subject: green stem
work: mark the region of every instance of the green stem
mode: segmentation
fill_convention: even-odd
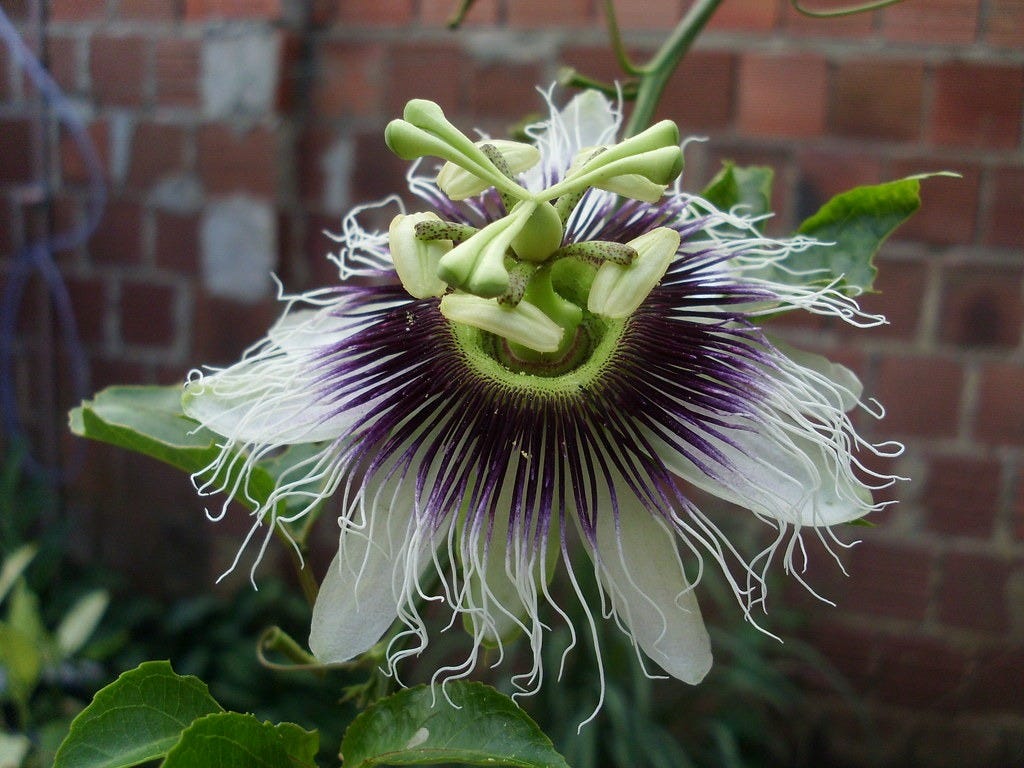
[[[790,0],[791,6],[798,12],[809,17],[827,19],[853,15],[865,12],[869,12],[902,2],[904,0],[878,0],[861,4],[846,6],[841,8],[824,10],[813,10],[804,7],[799,0]]]
[[[625,130],[625,138],[636,135],[651,125],[658,102],[667,83],[683,56],[706,25],[722,0],[696,0],[651,61],[643,67],[640,73],[640,82],[636,102]]]
[[[618,24],[613,0],[604,0],[604,10],[610,41],[618,62],[623,71],[630,75],[637,75],[642,74],[642,70],[633,63],[625,49]]]

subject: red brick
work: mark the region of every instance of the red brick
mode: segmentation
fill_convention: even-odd
[[[215,194],[243,190],[269,197],[275,196],[277,179],[277,137],[273,131],[264,127],[256,127],[244,132],[238,132],[220,124],[209,124],[201,127],[198,134],[198,165],[206,190]]]
[[[1011,509],[1010,516],[1011,524],[1014,534],[1018,540],[1024,541],[1024,464],[1019,464],[1016,469],[1016,473],[1013,496],[1010,503]]]
[[[388,117],[401,114],[408,100],[415,98],[426,98],[436,102],[451,116],[455,116],[462,102],[462,96],[465,91],[461,75],[468,69],[466,60],[460,50],[452,46],[425,43],[409,46],[402,46],[390,52],[385,107]]]
[[[76,184],[86,183],[90,178],[90,170],[78,144],[66,130],[62,130],[60,136],[60,159],[62,174],[65,181]],[[88,139],[91,143],[100,164],[100,170],[105,181],[109,174],[109,124],[105,121],[98,121],[87,125],[86,130]]]
[[[432,26],[446,25],[451,19],[458,5],[447,0],[420,0],[420,22],[425,25]],[[498,0],[478,0],[472,4],[468,13],[462,22],[462,26],[467,27],[497,24],[499,17],[499,7]]]
[[[371,25],[384,25],[391,26],[410,23],[414,17],[414,8],[411,0],[345,0],[337,5],[336,20],[352,26]]]
[[[874,630],[857,627],[850,627],[829,620],[833,617],[827,612],[815,612],[813,620],[806,634],[807,643],[827,660],[834,670],[838,672],[858,690],[862,689],[872,676],[876,661],[879,636]],[[816,689],[829,691],[833,690],[833,681],[823,676],[807,681]],[[819,672],[816,665],[810,672]]]
[[[277,20],[281,13],[281,0],[185,0],[185,19],[191,21],[212,18],[224,18],[237,19],[241,18]]]
[[[940,337],[944,341],[969,347],[984,346],[1017,347],[1022,337],[1022,321],[1024,317],[1024,301],[1022,291],[1024,271],[1019,267],[1005,267],[973,265],[948,268],[944,274],[944,289],[940,314]]]
[[[46,63],[48,71],[58,85],[67,93],[72,93],[80,91],[80,71],[78,55],[79,42],[75,39],[51,36],[46,39]]]
[[[1011,247],[1024,247],[1024,218],[1021,214],[1021,209],[1024,202],[1024,167],[1004,167],[991,170],[991,201],[984,211],[986,220],[983,224],[982,241],[988,245]]]
[[[279,316],[282,305],[269,299],[255,304],[234,302],[226,299],[213,297],[201,292],[196,296],[194,330],[191,335],[195,347],[192,357],[210,365],[223,365],[235,362],[246,348],[261,338],[267,329]]]
[[[989,651],[981,655],[977,662],[965,699],[965,705],[978,712],[996,712],[1001,711],[1019,713],[1021,706],[1021,674],[1024,669],[1024,649],[1017,647],[1002,648]]]
[[[1014,149],[1020,140],[1020,119],[1024,89],[1024,67],[981,63],[953,62],[937,67],[935,75],[935,93],[931,123],[931,137],[937,144],[977,147],[987,149]]]
[[[934,710],[949,710],[958,704],[958,693],[968,674],[969,658],[964,652],[951,647],[941,640],[923,637],[893,636],[879,642],[881,648],[876,695],[878,700],[886,704]]]
[[[50,18],[55,21],[82,21],[102,18],[105,14],[106,0],[50,0]]]
[[[881,164],[877,157],[848,150],[836,151],[810,149],[797,154],[798,167],[799,213],[801,220],[810,216],[835,196],[858,186],[877,184],[882,180]]]
[[[784,13],[781,26],[791,35],[838,38],[862,38],[872,33],[876,26],[876,14],[865,12],[850,15],[827,18],[821,17],[810,17],[795,10],[789,1],[783,4]],[[844,0],[816,0],[814,4],[806,3],[808,7],[824,11],[850,7]]]
[[[141,207],[136,203],[120,200],[108,201],[98,228],[88,243],[89,252],[96,263],[112,263],[133,264],[141,261],[141,239],[142,217]]]
[[[941,584],[938,592],[940,596],[939,619],[944,624],[961,628],[998,633],[1005,632],[1009,627],[1007,583],[1011,572],[1011,564],[1005,559],[983,554],[948,552],[943,560]]]
[[[774,28],[779,19],[779,7],[780,3],[776,0],[731,0],[724,3],[716,10],[707,27],[708,30],[751,31],[768,31]]]
[[[919,138],[921,131],[924,68],[921,63],[892,61],[876,62],[859,60],[842,64],[836,73],[830,108],[830,126],[835,133],[849,137],[907,141],[913,141]]]
[[[999,46],[1016,47],[1024,46],[1024,0],[990,0],[985,33],[985,38],[988,43]]]
[[[299,192],[302,199],[317,207],[323,204],[326,179],[324,165],[324,159],[339,138],[338,133],[335,129],[322,126],[313,126],[306,129],[299,138],[297,155]]]
[[[107,289],[104,281],[93,278],[80,278],[68,277],[65,282],[74,312],[77,330],[82,341],[87,344],[99,344],[105,339],[105,321],[108,313],[107,306]]]
[[[183,169],[186,144],[185,130],[182,126],[152,123],[141,123],[136,126],[131,141],[131,150],[127,178],[127,186],[140,190],[146,190],[166,176]]]
[[[677,122],[684,134],[690,131],[724,128],[730,124],[733,114],[736,68],[736,60],[733,53],[701,50],[692,52],[686,56],[667,86],[657,111],[657,119],[668,118]]]
[[[928,605],[933,556],[930,550],[915,545],[886,543],[865,536],[865,541],[855,547],[844,559],[848,564],[849,577],[833,573],[830,579],[835,583],[820,586],[819,593],[835,601],[844,615],[857,614],[895,618],[907,621],[919,621],[924,618]],[[821,560],[823,569],[828,556],[822,555]],[[819,556],[816,552],[814,562],[818,562]],[[819,585],[816,578],[814,585],[817,589]],[[852,533],[845,538],[855,538]]]
[[[997,461],[964,456],[944,456],[931,458],[921,500],[926,512],[926,524],[929,529],[947,536],[966,536],[985,539],[991,536],[999,504],[1001,468]]]
[[[0,157],[4,158],[0,173],[0,185],[15,185],[29,183],[34,177],[33,151],[34,142],[32,121],[23,118],[2,118],[0,122]]]
[[[200,42],[193,40],[167,38],[156,40],[154,52],[154,69],[156,98],[157,104],[171,106],[196,107],[200,104],[199,86],[200,73]]]
[[[616,11],[616,18],[621,29],[625,30],[636,29],[651,29],[661,31],[671,29],[682,17],[682,9],[679,0],[624,0],[614,4]],[[599,18],[603,21],[604,17],[600,14]]]
[[[119,9],[121,16],[127,19],[154,21],[172,21],[179,17],[178,3],[172,0],[120,0]]]
[[[157,285],[140,281],[126,281],[121,288],[121,337],[125,344],[166,347],[174,344],[177,331],[177,291],[173,286]]]
[[[974,242],[977,225],[977,211],[980,183],[980,173],[976,166],[965,163],[951,162],[945,159],[912,159],[892,163],[888,174],[890,178],[900,178],[912,175],[948,170],[961,174],[961,178],[937,177],[922,180],[920,186],[921,206],[893,235],[896,239],[915,240],[938,244],[961,244]]]
[[[877,262],[878,272],[875,283],[875,292],[860,297],[857,302],[865,312],[884,315],[888,324],[869,330],[872,336],[883,336],[910,340],[915,337],[920,326],[924,293],[928,277],[927,267],[923,262],[883,259]],[[852,338],[862,339],[864,331],[842,323],[840,328]]]
[[[877,397],[885,405],[887,412],[882,427],[887,434],[923,437],[952,437],[957,435],[963,373],[959,365],[951,361],[940,359],[896,356],[884,358],[880,364]]]
[[[102,105],[112,104],[126,106],[136,106],[142,103],[144,92],[144,83],[146,63],[146,42],[142,38],[126,37],[96,36],[91,43],[90,67],[93,97]]]
[[[976,438],[995,444],[1024,446],[1024,368],[1006,363],[993,363],[983,367],[979,391],[979,402],[976,426]]]
[[[469,104],[473,115],[479,118],[503,118],[513,125],[525,116],[538,111],[542,106],[542,100],[535,87],[542,79],[542,67],[538,64],[520,64],[509,62],[480,63],[471,70],[468,93],[473,94]]]
[[[825,124],[828,81],[826,62],[819,56],[808,54],[779,55],[775,54],[749,53],[741,58],[738,100],[738,120],[740,131],[751,136],[781,136],[804,137],[820,135],[824,132]]]
[[[5,4],[3,9],[8,18],[13,21],[20,21],[26,19],[29,14],[29,0],[12,0]]]
[[[887,40],[932,43],[947,45],[968,44],[974,42],[978,34],[979,18],[979,0],[928,0],[928,3],[899,3],[882,11],[882,31]]]
[[[400,159],[388,150],[379,131],[356,135],[356,161],[352,176],[352,190],[353,200],[376,200],[395,193],[402,193],[406,191],[405,175],[410,164]]]
[[[331,119],[350,116],[371,116],[379,113],[383,89],[382,75],[385,59],[385,46],[381,43],[370,43],[343,41],[326,41],[319,47],[312,92],[313,109],[318,115]]]
[[[179,213],[167,211],[157,211],[155,215],[156,226],[155,249],[155,259],[158,267],[189,275],[197,275],[200,265],[199,228],[199,216],[193,213]]]
[[[591,5],[588,0],[564,0],[560,2],[552,2],[548,0],[517,0],[507,4],[508,23],[515,26],[528,27],[568,26],[576,28],[580,25],[592,22]]]

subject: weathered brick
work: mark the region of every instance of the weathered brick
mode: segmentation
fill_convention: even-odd
[[[943,341],[970,347],[981,346],[1015,347],[1021,342],[1024,317],[1024,300],[1022,294],[1024,271],[1019,267],[966,265],[945,269],[943,276],[944,285],[940,326],[940,336]]]
[[[682,9],[679,0],[624,0],[615,4],[617,22],[622,30],[637,29],[645,29],[662,30],[671,29],[682,17]]]
[[[178,3],[167,0],[120,0],[118,8],[121,16],[127,19],[153,21],[172,21],[179,17]]]
[[[993,363],[983,367],[979,389],[979,402],[975,432],[977,438],[994,444],[1024,446],[1024,368],[1007,363]]]
[[[945,45],[962,45],[974,42],[978,34],[980,5],[979,0],[931,0],[927,3],[899,3],[882,11],[882,33],[889,40],[940,44]]]
[[[186,134],[183,126],[145,122],[137,125],[131,140],[130,157],[126,181],[128,186],[140,190],[146,190],[169,174],[180,170],[183,166],[186,147]]]
[[[142,213],[141,208],[137,203],[116,199],[108,202],[98,227],[88,244],[89,252],[95,262],[102,263],[134,264],[140,262],[142,247],[141,241]]]
[[[51,0],[49,5],[51,17],[54,21],[69,21],[73,22],[100,19],[106,14],[106,0]]]
[[[101,344],[105,337],[105,323],[108,311],[107,300],[107,287],[104,281],[96,278],[66,277],[65,283],[74,313],[77,330],[82,341],[87,344]]]
[[[1013,529],[1013,533],[1018,540],[1024,541],[1024,463],[1017,466],[1012,498],[1011,499],[1010,523]]]
[[[804,634],[809,645],[820,654],[858,691],[863,691],[872,677],[876,662],[879,634],[870,627],[852,627],[835,622],[833,615],[827,612],[815,612],[814,619]],[[829,691],[833,684],[830,679],[812,676],[807,682],[816,689]],[[818,672],[816,666],[811,672]]]
[[[686,56],[666,88],[656,114],[657,119],[666,118],[676,121],[683,132],[723,128],[727,127],[732,120],[735,90],[736,58],[731,52],[698,50]]]
[[[185,19],[191,21],[215,18],[234,19],[277,19],[281,13],[281,0],[185,0]]]
[[[820,593],[835,601],[845,615],[858,614],[896,618],[906,621],[921,621],[928,607],[930,582],[934,558],[930,549],[913,544],[889,543],[866,537],[865,541],[854,548],[844,560],[848,561],[849,578],[832,572],[831,582]],[[823,564],[815,573],[825,569]]]
[[[819,56],[811,54],[777,54],[749,53],[742,56],[740,66],[738,101],[738,126],[743,133],[755,137],[772,136],[808,137],[822,134],[825,128],[828,81],[826,62]]]
[[[410,23],[414,18],[414,7],[411,0],[346,0],[337,4],[335,20],[352,26],[371,25],[386,25],[391,26]]]
[[[1000,498],[1001,466],[996,460],[968,456],[941,456],[930,459],[921,501],[924,507],[926,524],[929,529],[947,536],[964,536],[984,539],[990,537],[993,531]]]
[[[921,131],[924,73],[924,66],[918,62],[886,61],[882,62],[858,60],[841,64],[835,76],[830,109],[830,126],[833,131],[844,136],[902,141],[913,141],[919,138]]]
[[[101,104],[109,104],[125,106],[138,106],[143,102],[146,65],[146,41],[138,37],[120,37],[97,35],[91,40],[90,67],[93,97]]]
[[[991,199],[989,205],[984,209],[985,219],[982,226],[982,241],[989,245],[1009,247],[1024,247],[1024,216],[1021,216],[1021,207],[1024,200],[1024,167],[1013,166],[998,168],[991,171]]]
[[[886,407],[885,429],[888,434],[927,437],[952,437],[957,433],[963,375],[961,367],[953,361],[926,357],[892,356],[883,359],[879,365],[877,395]]]
[[[592,22],[591,5],[587,0],[567,0],[555,3],[545,0],[518,0],[507,4],[508,23],[514,26],[529,27],[570,26],[576,28],[581,25]]]
[[[454,116],[460,107],[465,90],[462,76],[468,68],[466,59],[458,48],[441,44],[424,43],[398,47],[389,53],[385,108],[388,116],[397,116],[401,114],[407,101],[413,98],[427,98],[438,103],[444,110]]]
[[[271,198],[275,195],[277,179],[276,150],[277,138],[275,132],[269,128],[258,126],[244,132],[240,132],[221,124],[207,124],[200,127],[197,140],[198,159],[197,164],[206,190],[215,194],[242,190]]]
[[[140,281],[125,281],[121,287],[121,312],[120,325],[121,337],[125,344],[163,347],[174,345],[177,332],[177,289],[173,286],[154,284]]]
[[[492,119],[501,118],[514,125],[525,115],[538,111],[543,106],[535,85],[541,81],[541,66],[533,63],[494,62],[477,64],[470,72],[470,83],[468,92],[472,95],[470,105],[475,116]]]
[[[944,556],[941,570],[942,574],[939,592],[939,619],[943,624],[972,630],[999,633],[1007,631],[1009,627],[1007,584],[1012,565],[1005,558],[988,555],[950,551]]]
[[[992,45],[1011,47],[1019,47],[1024,46],[1024,0],[990,0],[985,33],[985,40]]]
[[[987,148],[1011,149],[1017,146],[1020,139],[1020,118],[1024,93],[1024,67],[959,61],[940,65],[935,71],[935,92],[931,123],[931,137],[937,144]]]
[[[46,49],[46,63],[48,71],[58,85],[67,93],[77,92],[81,89],[79,60],[78,56],[79,42],[76,38],[57,37],[52,35],[47,38]]]
[[[352,194],[355,201],[380,199],[390,194],[401,193],[406,191],[405,174],[408,169],[408,163],[395,156],[386,146],[379,131],[373,131],[369,133],[358,133],[355,138],[356,158],[352,179]]]
[[[369,116],[379,114],[383,92],[382,77],[386,50],[384,44],[377,42],[342,41],[328,40],[317,47],[317,61],[312,89],[313,108],[318,115],[331,119],[349,116]]]
[[[941,639],[900,635],[887,637],[879,641],[880,657],[876,690],[876,698],[885,704],[935,710],[950,710],[957,706],[959,690],[967,676],[969,657],[963,651],[953,648]]]
[[[158,104],[168,106],[197,107],[200,103],[200,59],[201,45],[199,41],[185,39],[163,38],[156,41],[154,51],[155,98]]]
[[[156,227],[155,248],[155,259],[158,267],[188,275],[194,275],[198,272],[200,264],[199,245],[199,216],[195,213],[180,213],[168,211],[156,211],[155,216]]]
[[[917,158],[892,162],[887,175],[892,179],[942,170],[951,170],[960,174],[960,178],[934,177],[921,181],[921,206],[892,236],[897,239],[913,240],[939,244],[965,244],[974,242],[977,226],[978,202],[981,174],[976,166],[965,161],[961,163],[937,159]]]
[[[432,26],[445,25],[450,21],[457,6],[448,0],[420,0],[420,22],[425,25]],[[498,0],[478,0],[471,5],[468,13],[462,22],[462,26],[469,27],[497,24],[499,17],[499,5]]]
[[[848,150],[840,151],[812,148],[799,153],[796,159],[798,168],[796,214],[802,220],[812,215],[832,198],[857,186],[879,183],[882,178],[881,163],[877,157],[867,153]]]
[[[33,154],[32,149],[34,142],[32,121],[26,118],[2,118],[0,122],[0,155],[3,159],[3,169],[0,184],[25,184],[32,180],[34,175]]]
[[[277,302],[270,299],[253,304],[239,302],[212,296],[201,291],[196,295],[194,327],[191,336],[194,345],[193,356],[209,365],[223,365],[235,362],[246,348],[260,339],[278,316],[281,308]]]
[[[768,31],[774,28],[780,17],[778,0],[732,0],[722,4],[715,12],[707,26],[708,30]]]
[[[858,303],[865,312],[884,315],[888,323],[871,329],[871,335],[898,338],[910,340],[915,337],[920,326],[923,301],[928,275],[927,267],[923,262],[888,259],[882,259],[877,262],[878,272],[875,283],[875,291],[858,298]],[[844,323],[836,326],[852,338],[862,339],[863,330]]]
[[[86,183],[89,179],[91,171],[77,142],[65,129],[60,132],[59,152],[62,175],[65,181],[76,184]],[[86,125],[86,135],[94,150],[100,166],[99,170],[105,180],[109,177],[110,132],[109,125],[104,119]]]
[[[1020,673],[1024,666],[1024,649],[1018,647],[994,649],[980,655],[964,701],[972,710],[984,712],[1019,712],[1021,701]]]

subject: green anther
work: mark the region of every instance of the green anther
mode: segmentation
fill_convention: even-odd
[[[485,142],[480,148],[483,152],[494,165],[507,179],[514,181],[513,175],[508,163],[498,148],[491,144]],[[506,211],[510,211],[517,201],[510,195],[499,190],[499,194]]]
[[[415,238],[425,241],[442,240],[449,240],[456,245],[467,240],[479,231],[477,228],[468,225],[440,220],[434,221],[422,221],[415,225]]]
[[[537,205],[520,231],[511,242],[512,249],[519,258],[533,262],[543,262],[561,245],[563,234],[562,220],[552,204],[546,202]]]
[[[611,241],[585,241],[568,245],[556,250],[552,257],[554,259],[571,257],[598,266],[606,262],[610,262],[624,266],[630,265],[637,257],[637,250],[628,245]]]

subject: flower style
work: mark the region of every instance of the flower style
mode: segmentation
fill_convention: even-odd
[[[533,143],[467,139],[431,102],[415,101],[387,128],[387,144],[401,157],[414,161],[409,188],[434,209],[407,214],[397,196],[349,214],[339,237],[341,285],[294,297],[267,337],[233,367],[191,376],[184,395],[185,412],[223,437],[221,457],[195,478],[201,494],[244,488],[252,466],[287,445],[312,444],[307,458],[285,472],[271,498],[256,511],[250,539],[262,530],[264,548],[274,525],[303,516],[334,493],[342,499],[339,548],[314,604],[311,651],[324,663],[347,661],[375,646],[398,618],[406,626],[388,645],[389,666],[427,645],[423,601],[444,601],[474,639],[465,662],[436,672],[441,679],[470,674],[482,644],[499,646],[524,633],[533,652],[534,667],[516,680],[524,692],[541,685],[542,604],[564,617],[548,586],[560,562],[593,627],[591,601],[579,587],[571,556],[576,540],[588,553],[602,593],[598,604],[663,671],[690,684],[700,682],[711,665],[711,649],[693,588],[706,556],[722,566],[746,614],[764,599],[763,572],[779,552],[789,572],[806,527],[829,544],[829,528],[876,511],[870,492],[895,480],[864,468],[857,453],[898,451],[897,444],[871,445],[857,434],[847,414],[858,406],[879,417],[879,407],[861,402],[861,384],[848,369],[770,339],[757,319],[795,309],[836,316],[861,327],[882,322],[830,285],[785,284],[766,278],[811,240],[767,240],[750,219],[680,191],[681,150],[676,125],[666,121],[616,144],[620,113],[605,97],[586,91],[528,131]],[[771,546],[746,559],[686,494],[691,485],[745,508],[777,531]],[[368,231],[358,224],[365,215],[390,204],[400,208],[387,232]],[[419,174],[426,155],[446,161],[437,174]]]

